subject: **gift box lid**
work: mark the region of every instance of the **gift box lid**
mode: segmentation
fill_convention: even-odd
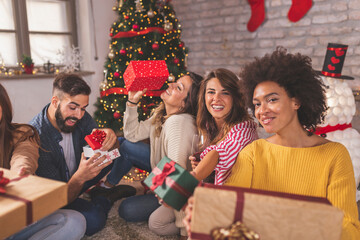
[[[165,60],[140,60],[138,61],[130,61],[130,62],[125,71],[123,77],[126,87],[128,91],[140,91],[146,88],[149,90],[159,90],[164,84],[168,78],[169,74]]]

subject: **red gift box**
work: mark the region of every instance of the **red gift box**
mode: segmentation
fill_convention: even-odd
[[[103,141],[105,140],[106,134],[105,132],[97,129],[91,134],[86,136],[85,139],[86,141],[93,150],[101,149]]]
[[[127,67],[125,71],[123,76],[126,87],[128,91],[140,91],[146,88],[148,90],[159,90],[163,86],[165,82],[168,78],[169,74],[166,64],[165,60],[150,60],[148,61],[131,61]]]

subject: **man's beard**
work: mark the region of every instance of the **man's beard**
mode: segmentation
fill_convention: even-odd
[[[66,133],[70,133],[74,131],[75,128],[77,123],[74,124],[76,125],[71,126],[67,126],[65,123],[66,121],[70,119],[74,120],[79,121],[79,119],[74,117],[67,117],[65,120],[63,117],[60,110],[60,103],[56,110],[55,115],[56,122],[58,127],[61,131],[62,132]]]

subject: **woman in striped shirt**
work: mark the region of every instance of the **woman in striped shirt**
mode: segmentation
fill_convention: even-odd
[[[220,68],[210,72],[202,83],[199,93],[199,100],[198,104],[199,108],[197,116],[197,125],[199,134],[203,137],[204,141],[200,147],[205,149],[200,156],[201,161],[198,163],[193,155],[190,158],[195,175],[198,180],[203,180],[211,174],[215,169],[215,185],[222,185],[228,176],[239,152],[248,144],[258,138],[256,130],[256,125],[249,115],[245,106],[245,99],[241,89],[241,83],[236,75],[229,70]]]

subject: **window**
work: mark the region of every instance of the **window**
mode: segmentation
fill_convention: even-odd
[[[76,22],[75,17],[75,0],[0,0],[0,57],[6,66],[13,66],[22,60],[22,54],[30,55],[37,66],[50,61],[54,63],[59,63],[59,57],[58,52],[66,48],[70,48],[72,45],[77,46]]]

